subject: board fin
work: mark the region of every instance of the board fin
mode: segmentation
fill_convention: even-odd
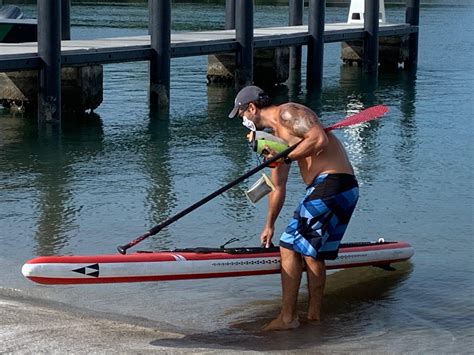
[[[389,264],[386,264],[382,265],[374,265],[374,266],[382,269],[386,271],[396,271],[396,269]]]

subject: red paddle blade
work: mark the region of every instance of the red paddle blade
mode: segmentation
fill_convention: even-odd
[[[340,128],[362,123],[367,122],[380,117],[385,114],[388,110],[387,106],[381,105],[370,107],[360,112],[350,116],[339,122],[330,126],[325,128],[325,131],[330,131],[334,129]]]

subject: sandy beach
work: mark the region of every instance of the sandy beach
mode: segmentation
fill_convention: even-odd
[[[72,353],[79,354],[102,353],[157,353],[175,354],[198,353],[232,353],[245,351],[236,348],[228,349],[224,346],[214,344],[210,347],[183,334],[158,330],[158,325],[149,320],[138,318],[127,318],[112,314],[76,309],[71,306],[51,301],[25,298],[14,290],[2,289],[0,296],[0,353],[29,354],[36,354],[40,353],[57,354]]]
[[[160,339],[170,342],[181,339],[181,334],[164,333],[148,327],[130,324],[116,320],[104,318],[99,319],[92,315],[71,311],[67,311],[48,305],[36,305],[24,300],[20,301],[1,296],[0,301],[0,352],[4,353],[82,353],[151,352],[182,353],[198,351],[203,349],[185,349],[159,345]]]

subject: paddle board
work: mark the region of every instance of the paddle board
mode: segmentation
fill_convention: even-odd
[[[280,259],[279,248],[241,248],[201,248],[179,249],[163,251],[141,251],[126,255],[117,254],[82,256],[47,256],[37,257],[26,262],[22,268],[23,275],[30,280],[37,283],[54,285],[67,284],[90,284],[179,280],[190,279],[245,276],[280,273]],[[403,242],[380,242],[369,242],[341,244],[338,256],[335,260],[326,260],[326,266],[327,270],[369,266],[389,267],[391,264],[407,260],[413,256],[414,251],[410,244]]]

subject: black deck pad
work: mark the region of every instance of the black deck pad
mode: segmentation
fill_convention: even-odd
[[[215,253],[242,254],[250,254],[269,253],[278,252],[280,247],[272,247],[268,248],[260,247],[245,247],[223,248],[199,247],[194,248],[185,248],[169,250],[147,251],[138,251],[138,253],[168,252],[185,253],[200,253],[204,254]],[[348,248],[361,247],[375,245],[383,245],[397,243],[395,242],[365,242],[345,243],[341,243],[339,248]]]

